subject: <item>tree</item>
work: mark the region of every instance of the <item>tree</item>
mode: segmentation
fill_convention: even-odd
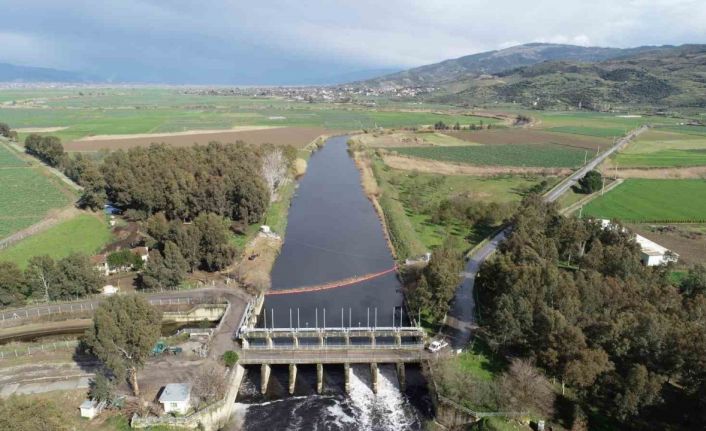
[[[25,396],[12,396],[7,399],[0,399],[0,428],[4,431],[68,431],[73,429],[69,424],[72,422],[68,415],[69,410],[63,406],[59,407],[51,400],[44,398],[29,398]]]
[[[216,364],[207,364],[202,367],[196,377],[194,384],[194,394],[198,397],[201,402],[210,403],[223,398],[226,391],[226,381],[224,377],[226,373],[225,369],[222,365]]]
[[[159,289],[172,289],[178,287],[182,282],[188,268],[188,264],[179,251],[176,245],[169,240],[165,245],[163,254],[156,250],[152,251],[144,271],[141,276],[141,284],[144,288]]]
[[[14,262],[0,262],[0,306],[14,306],[23,304],[28,293],[27,288],[27,281],[25,275]]]
[[[52,295],[56,290],[61,280],[55,261],[47,255],[43,255],[30,258],[25,274],[33,296],[41,295],[46,302],[52,299]]]
[[[461,272],[463,269],[463,261],[461,253],[455,248],[451,238],[449,238],[440,246],[433,250],[429,263],[424,271],[424,276],[432,293],[432,305],[430,310],[432,318],[436,320],[442,319],[448,311],[450,301],[453,297],[455,291],[461,280]]]
[[[89,395],[92,400],[109,402],[114,399],[115,391],[115,386],[114,382],[103,374],[99,372],[95,376],[89,383]]]
[[[0,136],[7,137],[5,138],[10,138],[11,130],[9,126],[6,123],[0,122]]]
[[[140,396],[137,374],[138,370],[142,368],[154,345],[160,336],[161,320],[161,313],[151,305],[143,298],[137,295],[113,296],[102,302],[94,314],[93,323],[86,332],[86,342],[93,354],[115,375],[121,379],[128,377],[135,396]]]
[[[99,292],[101,287],[105,284],[105,279],[89,260],[88,256],[78,253],[73,253],[57,262],[56,268],[59,275],[59,281],[55,287],[55,293],[51,296],[56,299],[66,299],[79,296],[78,297]]]
[[[236,253],[235,248],[229,243],[229,224],[224,218],[214,214],[200,214],[194,221],[194,225],[200,233],[200,241],[199,250],[202,268],[208,271],[215,271],[223,269],[232,263]]]
[[[686,296],[693,297],[700,294],[706,295],[706,265],[698,264],[690,268],[685,278],[681,281],[680,286],[681,290]]]
[[[553,414],[555,395],[550,383],[543,374],[528,361],[516,358],[512,360],[507,372],[503,373],[498,382],[498,393],[503,410],[512,412],[531,412],[546,418]]]
[[[235,351],[229,350],[222,355],[222,359],[226,367],[232,368],[235,365],[238,360],[238,355]]]
[[[603,178],[600,172],[592,170],[587,172],[583,178],[579,179],[578,183],[580,191],[585,194],[590,194],[602,188]]]
[[[137,270],[141,269],[143,265],[143,262],[140,256],[128,249],[124,249],[111,253],[107,257],[107,263],[111,269],[124,269],[122,268]]]
[[[275,147],[266,152],[262,158],[261,173],[269,189],[271,201],[274,201],[276,197],[276,190],[286,182],[288,175],[289,165],[281,147]]]

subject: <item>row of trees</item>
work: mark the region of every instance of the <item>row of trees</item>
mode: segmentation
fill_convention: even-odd
[[[50,166],[63,170],[69,162],[69,158],[65,152],[60,139],[54,136],[43,136],[36,134],[30,134],[25,139],[25,151],[43,161]]]
[[[105,183],[105,191],[108,199],[118,207],[126,210],[135,218],[144,219],[158,212],[164,212],[168,219],[192,220],[202,213],[212,213],[248,224],[260,221],[270,201],[270,191],[260,173],[261,161],[260,154],[254,148],[241,143],[228,145],[213,142],[205,146],[195,146],[187,148],[176,148],[161,144],[116,151],[107,156],[100,167]]]
[[[583,400],[620,420],[627,421],[639,416],[647,407],[660,404],[666,382],[677,382],[682,395],[696,399],[706,391],[706,338],[702,335],[706,322],[706,269],[694,268],[681,286],[674,286],[669,279],[669,267],[648,268],[640,263],[639,248],[630,234],[619,226],[603,230],[599,223],[560,216],[555,205],[544,203],[539,196],[530,196],[523,201],[521,209],[512,220],[513,230],[494,257],[482,265],[476,282],[483,325],[488,329],[493,346],[506,353],[533,359],[549,373],[575,388]],[[703,415],[696,419],[703,425],[706,419]]]
[[[19,306],[25,304],[28,299],[37,299],[47,301],[73,298],[99,292],[104,283],[104,279],[95,268],[87,256],[80,254],[72,254],[57,261],[46,255],[32,257],[24,271],[12,262],[0,262],[0,306]]]
[[[14,140],[18,137],[16,132],[11,130],[10,126],[6,123],[0,122],[0,136],[10,139]]]
[[[422,314],[426,320],[434,323],[439,322],[444,318],[449,309],[449,304],[461,280],[461,273],[463,269],[463,257],[453,243],[453,239],[449,238],[440,246],[433,250],[429,263],[420,271],[411,268],[405,275],[406,295],[410,311]]]
[[[452,130],[456,131],[465,130],[481,130],[484,128],[484,124],[483,120],[480,120],[479,124],[472,123],[467,126],[462,126],[458,121],[452,126],[447,125],[443,121],[439,121],[434,124],[434,130]],[[487,128],[491,129],[492,125],[488,123]]]

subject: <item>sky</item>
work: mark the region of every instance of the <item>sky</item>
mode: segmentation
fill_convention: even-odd
[[[116,81],[206,84],[307,84],[349,80],[436,62],[446,59],[531,42],[565,43],[590,46],[630,47],[648,45],[706,43],[706,8],[701,0],[544,0],[532,2],[524,0],[479,1],[475,0],[258,0],[0,0],[0,62],[78,71]]]

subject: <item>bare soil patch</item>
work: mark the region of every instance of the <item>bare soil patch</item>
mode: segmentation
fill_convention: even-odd
[[[297,148],[303,148],[317,137],[332,132],[323,128],[281,127],[256,130],[208,131],[202,131],[186,134],[126,135],[122,137],[95,137],[85,138],[67,143],[65,147],[67,151],[97,151],[103,149],[113,150],[124,149],[141,146],[147,146],[153,143],[164,143],[171,146],[190,146],[196,144],[202,145],[214,141],[226,143],[232,143],[238,141],[243,141],[249,144],[259,144],[270,143],[278,145],[291,145]]]
[[[66,126],[62,127],[31,127],[12,129],[19,133],[51,133],[61,131],[66,129],[69,127]]]
[[[539,130],[523,128],[510,128],[506,129],[497,129],[470,131],[445,131],[444,133],[448,135],[464,141],[487,145],[500,144],[555,144],[591,150],[596,150],[600,147],[607,148],[608,142],[603,139],[562,133],[548,132]]]
[[[706,255],[706,225],[692,224],[673,224],[669,225],[657,224],[636,224],[628,226],[630,229],[642,235],[675,252],[680,255],[679,264],[687,266],[703,262]]]
[[[502,174],[541,174],[546,176],[555,175],[565,175],[571,172],[571,169],[555,168],[528,167],[492,166],[477,166],[465,164],[458,164],[446,162],[388,154],[382,156],[384,163],[394,169],[405,170],[414,170],[424,173],[433,173],[445,175],[464,175],[486,177],[490,177]]]
[[[252,287],[261,292],[268,290],[271,286],[270,272],[279,253],[282,245],[282,240],[275,237],[259,234],[245,247],[240,261],[235,269],[242,284]]]
[[[706,166],[701,166],[699,167],[673,168],[639,169],[640,168],[629,169],[618,169],[618,176],[622,178],[633,178],[656,179],[699,179],[706,178]],[[614,172],[610,167],[606,165],[603,170],[608,174],[612,174]]]

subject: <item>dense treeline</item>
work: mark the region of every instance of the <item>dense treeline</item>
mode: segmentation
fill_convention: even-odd
[[[57,261],[46,255],[32,257],[29,262],[27,268],[23,271],[15,264],[11,262],[0,262],[0,306],[20,306],[30,299],[45,300],[58,300],[79,297],[99,292],[104,283],[104,279],[91,262],[87,256],[80,254],[73,254]]]
[[[223,217],[212,213],[203,213],[196,217],[192,223],[186,224],[178,220],[168,221],[163,213],[158,213],[147,220],[147,232],[151,238],[153,251],[141,277],[141,285],[146,288],[171,288],[180,284],[187,273],[199,269],[207,271],[216,271],[224,269],[231,264],[236,254],[236,249],[229,241],[230,236],[229,229],[230,222]]]
[[[428,264],[420,271],[416,271],[412,268],[405,273],[406,297],[411,312],[418,312],[429,322],[434,323],[442,321],[449,309],[449,304],[461,280],[460,274],[463,269],[463,257],[450,237],[440,246],[433,250]]]
[[[494,257],[483,264],[476,283],[482,320],[495,347],[507,353],[532,358],[550,374],[574,388],[583,402],[616,419],[634,425],[643,420],[650,407],[657,408],[667,393],[677,392],[685,399],[701,404],[701,409],[692,411],[682,406],[681,418],[689,427],[704,426],[706,419],[704,415],[706,384],[706,270],[701,267],[693,269],[680,287],[673,286],[668,279],[669,267],[650,268],[640,264],[639,249],[630,233],[617,226],[602,230],[600,223],[559,216],[556,205],[543,203],[537,195],[524,199],[521,210],[513,217],[513,230]]]
[[[68,162],[68,157],[64,150],[63,146],[60,139],[54,136],[43,136],[36,134],[30,134],[25,139],[25,151],[43,161],[50,166],[63,170]]]
[[[147,148],[134,148],[127,151],[116,151],[107,156],[100,167],[105,183],[105,189],[108,199],[118,207],[128,211],[131,216],[143,219],[158,212],[164,212],[168,219],[192,220],[202,213],[212,213],[248,224],[260,221],[269,203],[269,190],[259,172],[261,163],[259,155],[253,148],[243,144],[226,145],[214,142],[204,146],[195,146],[187,148],[175,148],[160,144],[154,144]]]

